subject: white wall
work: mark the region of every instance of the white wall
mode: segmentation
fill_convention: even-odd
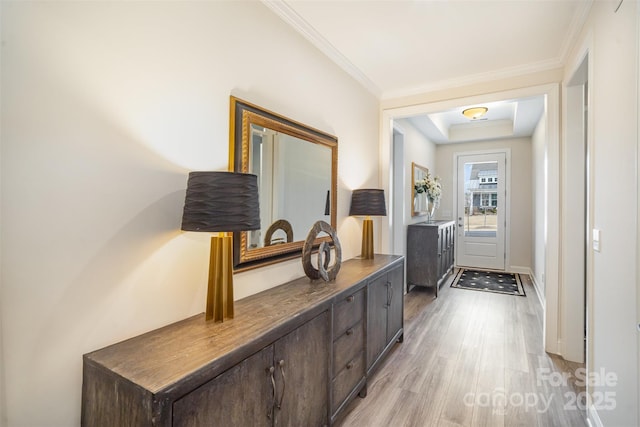
[[[402,235],[402,254],[406,254],[406,235],[407,225],[427,220],[427,216],[411,216],[413,204],[412,163],[413,162],[421,166],[426,167],[433,173],[435,169],[436,159],[436,145],[428,139],[421,133],[406,119],[396,119],[394,124],[404,133],[404,171],[405,175],[404,180],[406,184],[403,195],[405,207],[405,215],[403,219],[404,228]]]
[[[227,170],[229,99],[230,93],[339,137],[338,230],[345,260],[360,253],[361,223],[347,216],[351,189],[378,186],[378,101],[259,2],[2,2],[2,15],[1,244],[1,318],[8,425],[13,426],[71,426],[80,423],[81,354],[203,311],[207,276],[208,237],[179,231],[188,170]],[[303,274],[299,259],[239,274],[235,278],[237,299]]]
[[[456,191],[454,187],[454,155],[458,153],[507,148],[511,149],[511,205],[510,238],[509,242],[510,252],[510,264],[507,269],[525,270],[531,267],[532,259],[532,208],[531,193],[532,189],[531,178],[531,138],[515,138],[500,140],[438,145],[436,149],[436,174],[440,176],[443,188],[451,190],[445,190],[436,217],[441,216],[451,218],[454,214],[453,210]]]
[[[532,270],[535,282],[539,289],[539,296],[544,299],[545,281],[544,273],[545,271],[545,227],[546,220],[545,211],[545,145],[547,137],[546,114],[543,114],[535,130],[531,140],[531,146],[532,176],[531,180],[532,190],[532,201],[533,205],[532,214],[532,225],[533,231],[532,240],[533,245],[532,252]]]
[[[428,139],[413,126],[410,122],[405,119],[398,119],[394,121],[404,134],[404,166],[406,186],[404,196],[406,207],[404,221],[405,225],[427,220],[425,216],[411,216],[413,203],[413,184],[411,183],[412,173],[412,162],[427,168],[433,175],[436,165],[436,145]]]
[[[601,383],[592,388],[595,393],[614,393],[616,409],[597,408],[597,415],[605,426],[635,426],[640,424],[637,411],[639,374],[636,323],[636,280],[635,273],[637,228],[636,224],[638,191],[636,177],[636,166],[638,135],[637,74],[638,54],[637,1],[623,1],[617,13],[610,2],[595,2],[579,41],[569,60],[569,64],[579,64],[583,58],[585,44],[589,50],[590,68],[589,87],[591,92],[589,117],[592,187],[591,198],[593,202],[592,219],[594,228],[601,230],[601,251],[593,253],[591,301],[588,359],[589,367],[598,373],[602,370],[617,375],[617,384],[607,387]],[[565,82],[569,80],[574,68],[568,67]]]

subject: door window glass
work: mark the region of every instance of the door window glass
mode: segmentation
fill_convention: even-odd
[[[464,232],[465,236],[476,237],[496,237],[497,229],[498,200],[497,187],[498,162],[493,161],[491,162],[477,162],[465,163],[464,167],[465,179],[464,185],[465,195]]]

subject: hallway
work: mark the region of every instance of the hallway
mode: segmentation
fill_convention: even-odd
[[[528,276],[521,275],[527,296],[523,297],[449,288],[451,278],[442,288],[438,299],[434,299],[432,289],[415,289],[405,296],[405,341],[398,345],[368,385],[368,396],[364,399],[356,398],[346,410],[341,426],[438,426],[587,426],[577,398],[584,389],[574,385],[575,377],[564,381],[560,373],[574,374],[580,366],[544,352],[542,342],[542,308]]]

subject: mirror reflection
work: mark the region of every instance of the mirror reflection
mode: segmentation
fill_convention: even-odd
[[[258,178],[258,195],[260,203],[261,229],[255,231],[234,233],[234,270],[239,271],[299,256],[308,233],[316,221],[323,220],[336,228],[337,172],[337,138],[231,96],[231,113],[230,170],[256,174]]]
[[[328,220],[330,214],[327,197],[331,188],[331,149],[323,145],[309,143],[302,139],[275,130],[251,124],[251,147],[249,159],[249,172],[258,175],[261,222],[261,230],[250,231],[246,249],[251,249],[303,240],[315,222],[320,219]]]
[[[424,167],[412,162],[412,174],[411,185],[413,197],[411,199],[411,208],[412,216],[420,216],[428,214],[428,204],[426,198],[426,193],[419,193],[415,185],[427,177],[429,171],[428,168]]]

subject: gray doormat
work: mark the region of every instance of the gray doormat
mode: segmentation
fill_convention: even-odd
[[[481,270],[465,269],[460,269],[451,285],[454,288],[467,289],[490,292],[501,293],[511,295],[526,296],[519,274]]]

